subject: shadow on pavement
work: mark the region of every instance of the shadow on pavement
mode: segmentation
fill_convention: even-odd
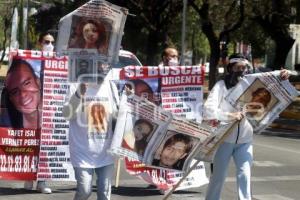
[[[125,196],[136,196],[134,197],[143,196],[154,196],[154,195],[158,196],[162,196],[162,195],[159,191],[159,190],[154,187],[139,187],[121,186],[117,187],[119,188],[113,187],[112,188],[112,194],[116,195]],[[199,192],[188,191],[184,190],[186,191],[175,191],[174,194],[194,194]]]
[[[33,190],[28,190],[21,188],[22,189],[18,188],[0,188],[0,195],[15,195],[30,194],[38,193],[37,191]]]
[[[300,139],[300,133],[299,131],[295,131],[283,129],[275,129],[270,128],[266,129],[267,130],[261,132],[260,135],[269,136],[274,136],[286,138],[295,139]]]
[[[112,194],[124,196],[146,196],[161,195],[157,189],[155,188],[150,188],[136,187],[124,186],[120,186],[118,187],[112,187]]]
[[[27,190],[23,188],[0,188],[0,196],[3,195],[16,195],[33,194],[42,194],[36,190]],[[75,192],[76,189],[74,188],[70,188],[54,187],[56,188],[50,187],[52,188],[52,192],[55,193],[59,194],[60,193],[66,193]]]

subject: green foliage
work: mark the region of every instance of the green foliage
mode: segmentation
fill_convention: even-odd
[[[182,3],[182,1],[175,0],[109,0],[111,3],[128,8],[130,13],[136,16],[128,15],[122,42],[123,48],[132,51],[141,59],[144,64],[155,64],[159,63],[161,51],[168,45],[176,46],[180,51],[181,43]],[[255,17],[261,16],[265,19],[270,17],[277,23],[285,29],[290,22],[297,20],[299,15],[295,15],[295,12],[291,12],[292,7],[298,12],[300,8],[300,3],[295,0],[286,1],[280,0],[276,1],[260,0],[244,0],[244,13],[245,17],[241,27],[228,35],[229,47],[229,51],[233,52],[235,43],[242,41],[245,43],[251,43],[254,57],[264,57],[266,49],[265,41],[271,38],[270,33],[266,32],[255,20]],[[195,56],[194,60],[196,64],[202,58],[208,57],[212,50],[208,42],[207,37],[202,31],[202,25],[208,22],[209,19],[212,24],[215,36],[218,36],[240,17],[240,13],[238,1],[234,0],[195,0],[200,9],[202,4],[207,3],[209,7],[207,11],[208,17],[206,20],[188,5],[187,11],[186,50],[192,50]],[[55,33],[60,18],[71,12],[89,0],[60,1],[62,0],[42,0],[40,1],[30,1],[29,6],[37,8],[38,12],[29,18],[28,36],[29,48],[35,48],[39,34],[50,29]],[[0,8],[1,14],[7,6],[0,2]],[[0,26],[3,27],[5,17],[0,17]],[[3,38],[3,32],[0,32],[0,42]],[[19,1],[19,5],[23,2]]]

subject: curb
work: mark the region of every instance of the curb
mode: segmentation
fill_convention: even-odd
[[[273,123],[269,126],[270,128],[279,129],[284,129],[288,130],[299,131],[300,134],[300,125],[296,126],[298,125],[292,125],[282,124],[274,122],[275,123]]]

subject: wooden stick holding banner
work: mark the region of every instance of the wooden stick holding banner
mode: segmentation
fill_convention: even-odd
[[[120,163],[121,159],[119,157],[117,160],[116,174],[115,181],[115,187],[117,188],[119,185],[120,173],[120,169],[121,161]]]
[[[165,196],[163,199],[163,200],[167,200],[169,196],[173,195],[172,194],[179,186],[190,173],[191,171],[195,169],[199,162],[201,162],[201,160],[196,160],[198,161],[194,163],[183,176],[172,188]],[[236,122],[231,125],[231,126],[222,137],[207,153],[206,156],[208,156],[216,149],[219,144],[223,142],[226,137],[231,133],[233,128],[235,128],[240,121],[236,121]]]

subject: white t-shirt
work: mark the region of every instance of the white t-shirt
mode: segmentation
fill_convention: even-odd
[[[89,168],[95,168],[105,166],[113,163],[113,157],[107,151],[109,148],[113,137],[112,122],[113,116],[116,116],[117,112],[117,104],[118,96],[113,96],[118,94],[112,84],[111,85],[107,79],[100,85],[92,84],[88,84],[86,93],[82,99],[78,98],[78,96],[73,96],[75,93],[79,84],[77,83],[71,83],[68,96],[66,98],[66,102],[64,106],[71,106],[76,108],[73,111],[74,113],[70,120],[69,136],[70,154],[71,162],[74,167]],[[69,101],[72,96],[74,101]]]
[[[229,122],[233,120],[226,114],[232,112],[237,112],[238,110],[237,109],[233,107],[224,99],[227,95],[233,88],[228,89],[226,88],[224,80],[219,80],[214,86],[210,92],[204,105],[204,119],[208,120],[215,119],[225,123]],[[253,138],[253,129],[251,125],[245,117],[240,121],[240,122],[238,126],[225,140],[226,142],[231,143],[245,143],[252,142]]]

